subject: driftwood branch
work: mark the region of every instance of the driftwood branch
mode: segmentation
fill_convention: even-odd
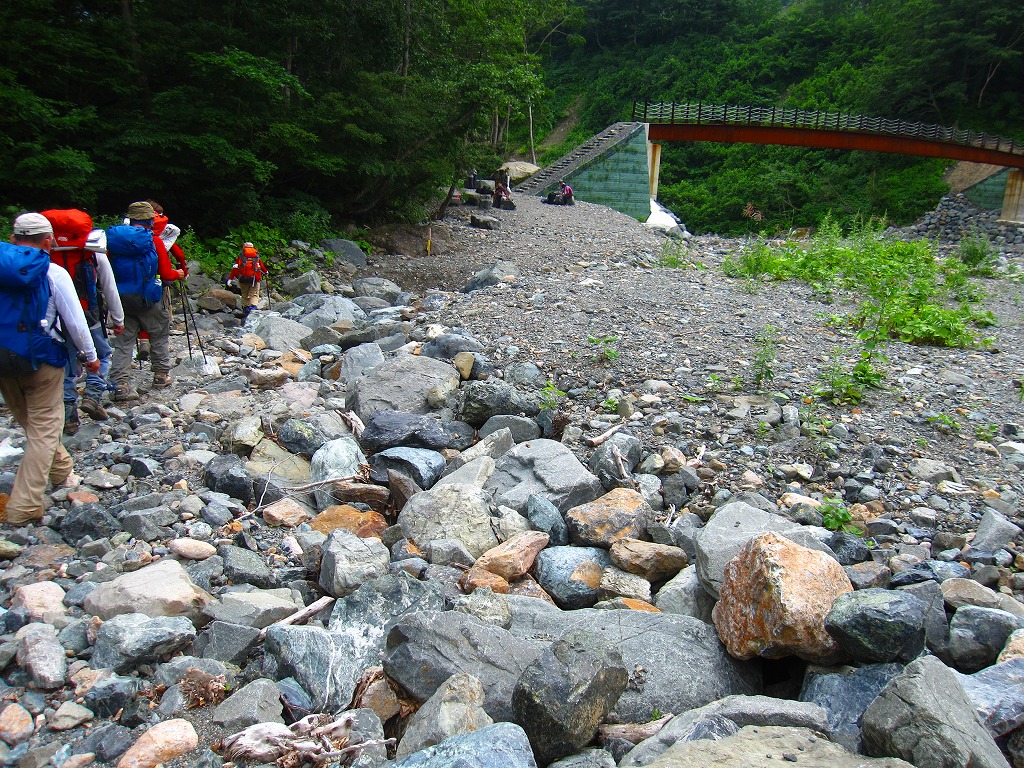
[[[583,441],[590,447],[597,447],[607,441],[610,437],[621,429],[623,425],[616,425],[602,434],[592,438],[587,438]]]
[[[675,715],[667,714],[660,719],[640,724],[633,723],[623,724],[606,724],[599,727],[599,740],[603,742],[613,738],[625,740],[636,744],[657,734]]]
[[[335,598],[328,596],[324,596],[296,612],[260,630],[258,637],[259,642],[264,640],[269,629],[275,626],[285,626],[303,622],[329,606],[335,601]]]

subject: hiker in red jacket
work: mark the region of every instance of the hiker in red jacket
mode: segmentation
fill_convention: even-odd
[[[258,304],[260,287],[260,282],[263,276],[269,274],[267,268],[260,259],[258,251],[251,242],[245,242],[241,252],[237,258],[229,275],[227,282],[228,288],[233,280],[236,282],[241,292],[243,305],[243,317],[246,318]]]

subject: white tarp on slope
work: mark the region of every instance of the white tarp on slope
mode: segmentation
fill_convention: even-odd
[[[666,208],[660,205],[653,197],[650,202],[651,213],[645,225],[672,237],[689,238],[690,234],[678,217]]]

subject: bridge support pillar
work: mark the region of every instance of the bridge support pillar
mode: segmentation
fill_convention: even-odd
[[[648,146],[649,186],[650,198],[656,200],[658,196],[658,192],[660,175],[660,162],[662,146],[660,143],[650,143],[649,141]]]
[[[1008,174],[1001,213],[999,220],[1011,223],[1024,223],[1024,169],[1010,169]]]

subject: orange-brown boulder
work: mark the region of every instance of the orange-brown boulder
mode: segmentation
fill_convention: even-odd
[[[612,544],[610,554],[613,563],[622,570],[641,576],[651,582],[656,583],[670,579],[689,564],[685,551],[679,547],[649,542],[631,538],[622,538]]]
[[[622,538],[638,538],[645,532],[654,512],[639,492],[630,489],[616,488],[595,500],[569,509],[565,515],[572,543],[578,546],[594,546],[608,548],[616,541]]]
[[[310,521],[310,526],[315,530],[328,535],[335,529],[346,529],[361,538],[381,538],[384,530],[389,526],[386,519],[377,512],[360,510],[345,504],[332,506],[327,508]]]
[[[485,569],[509,581],[517,578],[528,572],[532,567],[538,553],[546,547],[549,542],[549,534],[531,530],[518,533],[506,541],[487,551],[476,560],[475,567]]]
[[[812,662],[835,662],[841,655],[838,645],[825,630],[824,621],[835,600],[841,595],[854,590],[839,562],[826,554],[800,546],[774,532],[766,532],[749,541],[727,565],[720,599],[713,609],[713,622],[729,654],[738,659],[749,659],[754,657],[777,658],[794,655]]]

